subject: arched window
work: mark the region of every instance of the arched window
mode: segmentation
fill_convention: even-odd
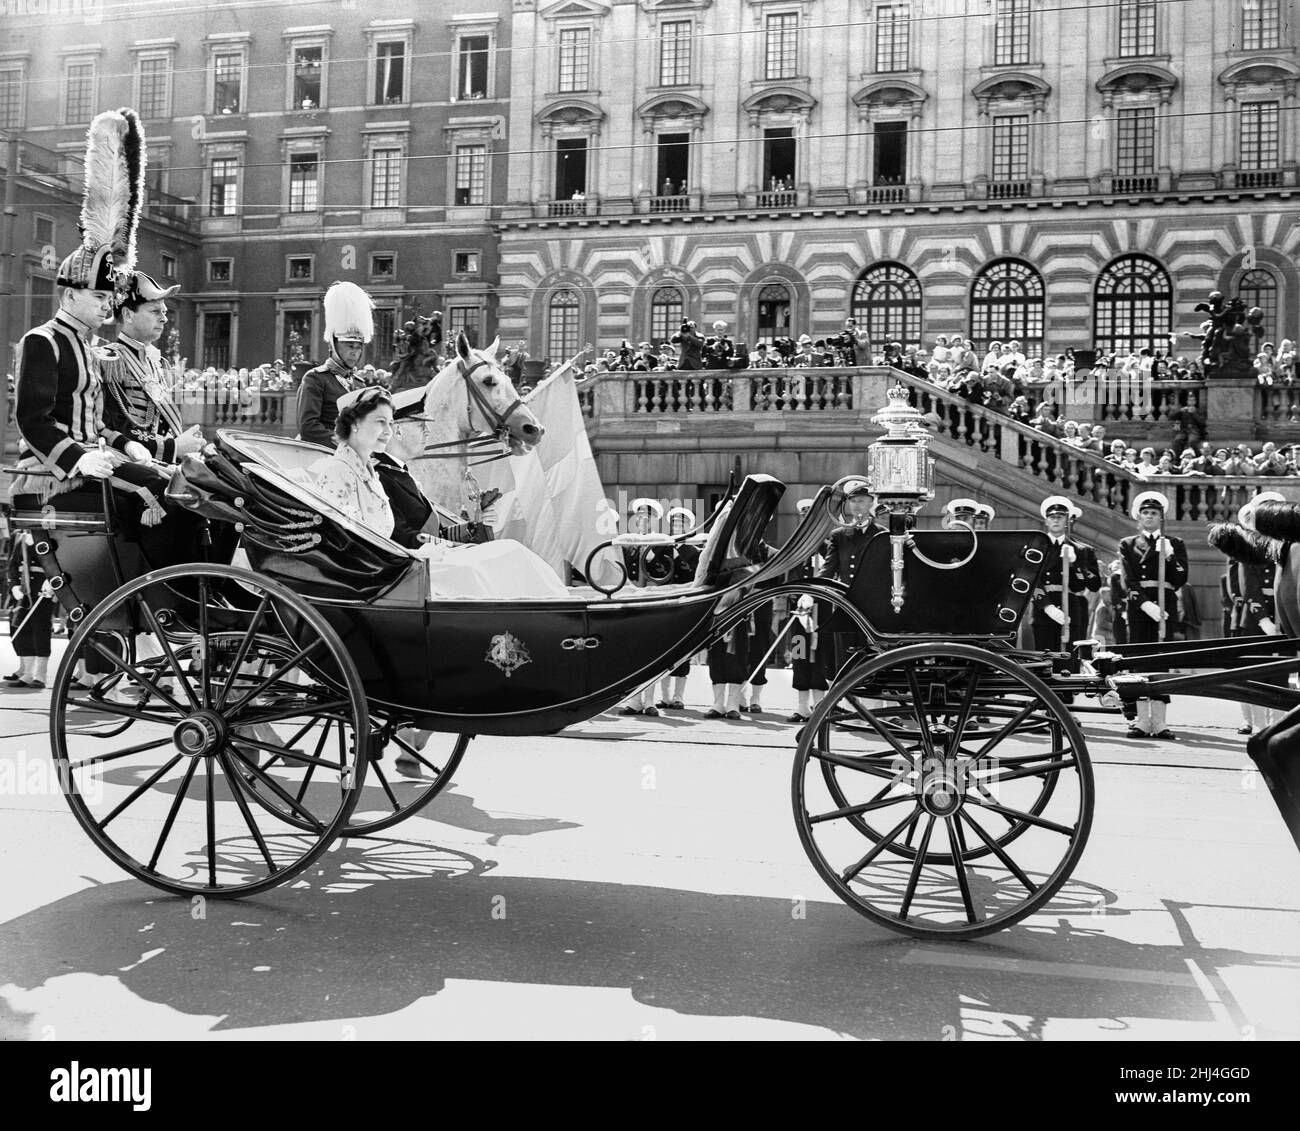
[[[679,330],[684,310],[684,300],[682,292],[675,287],[660,287],[654,291],[651,299],[649,339],[656,348],[662,343],[670,340],[672,334]]]
[[[1128,255],[1115,260],[1101,272],[1096,285],[1094,305],[1095,346],[1100,353],[1124,356],[1144,348],[1167,353],[1172,325],[1172,288],[1168,274],[1158,262],[1143,255]]]
[[[1030,357],[1043,355],[1044,290],[1042,278],[1034,268],[1022,262],[1011,260],[997,260],[985,267],[976,277],[972,288],[971,309],[972,336],[978,350],[986,350],[994,340],[1005,345],[1013,340],[1020,343],[1020,352]]]
[[[791,316],[791,303],[790,292],[784,285],[772,283],[760,287],[757,296],[757,338],[770,344],[773,338],[790,336]]]
[[[894,341],[920,348],[922,292],[918,279],[909,269],[899,263],[878,263],[866,270],[859,278],[852,293],[850,313],[860,330],[865,329],[874,349]]]
[[[1264,269],[1256,268],[1247,271],[1243,274],[1237,287],[1237,294],[1243,301],[1248,309],[1258,307],[1264,312],[1263,329],[1264,340],[1271,340],[1276,344],[1278,331],[1278,284],[1272,273]]]
[[[547,356],[556,364],[578,353],[580,305],[578,294],[571,290],[558,290],[551,296],[548,309],[548,321],[546,342]]]

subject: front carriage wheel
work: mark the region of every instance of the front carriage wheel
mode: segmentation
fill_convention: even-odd
[[[1063,703],[1038,676],[1005,657],[969,644],[914,644],[866,658],[843,673],[818,706],[801,735],[793,770],[793,809],[804,849],[824,880],[846,904],[873,921],[900,932],[924,938],[974,938],[1008,927],[1046,905],[1069,877],[1084,849],[1094,805],[1093,777],[1084,737]]]
[[[71,641],[56,676],[51,703],[51,746],[61,786],[78,821],[101,849],[135,877],[173,894],[230,897],[262,892],[295,877],[321,856],[347,825],[365,781],[370,722],[365,694],[354,663],[330,625],[307,601],[284,586],[237,567],[197,563],[155,571],[120,587],[92,611]],[[123,676],[109,701],[92,701],[72,683],[76,662],[96,653]],[[135,722],[129,742],[87,738],[69,724],[69,713],[91,708]],[[128,660],[104,647],[95,630],[109,619],[134,624],[148,644]],[[289,828],[257,802],[267,793],[299,820]],[[197,602],[178,609],[175,581],[183,578]],[[238,603],[227,598],[233,581],[241,591]],[[310,807],[302,799],[310,784],[314,788]]]

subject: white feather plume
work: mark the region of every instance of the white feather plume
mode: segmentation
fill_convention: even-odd
[[[114,110],[101,113],[94,118],[88,130],[84,177],[85,183],[80,221],[83,242],[88,248],[111,247],[114,265],[126,272],[134,270],[136,258],[136,238],[144,174],[144,143],[138,120],[133,111]]]
[[[325,326],[324,340],[329,343],[335,335],[359,334],[367,343],[373,338],[373,302],[366,292],[354,283],[347,281],[339,281],[331,285],[324,296]]]

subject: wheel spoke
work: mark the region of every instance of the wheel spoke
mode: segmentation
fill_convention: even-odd
[[[882,724],[878,717],[869,709],[859,703],[856,697],[850,695],[846,697],[859,716],[868,722],[885,741],[902,757],[914,765],[914,760],[908,750],[899,739],[889,728]]]
[[[178,684],[183,690],[192,707],[198,709],[200,704],[171,646],[166,633],[142,592],[135,595],[135,601],[149,622],[153,633],[163,651]]]
[[[876,843],[870,851],[855,864],[841,873],[841,879],[846,883],[855,877],[895,840],[899,834],[921,811],[921,807],[917,804],[912,813],[899,822],[892,831]]]
[[[319,832],[324,827],[317,817],[301,805],[292,797],[272,778],[264,773],[262,769],[244,757],[237,747],[227,744],[226,751],[231,754],[283,801],[293,812]]]
[[[1037,767],[1030,766],[1020,768],[999,776],[984,778],[986,782],[998,783],[1005,782],[1027,777],[1041,777],[1047,774],[1074,767],[1076,763],[1074,757],[1047,762]]]
[[[950,853],[953,857],[953,863],[968,923],[973,924],[977,921],[965,865],[965,843],[959,824],[950,816],[945,818],[950,844]]]
[[[914,666],[908,665],[905,671],[908,686],[912,699],[914,716],[917,720],[925,757],[934,758],[933,742],[926,708]]]
[[[227,718],[234,717],[248,702],[277,681],[287,672],[292,669],[303,660],[323,647],[324,642],[319,638],[311,644],[298,650],[294,655],[226,710]]]
[[[329,732],[331,725],[335,725],[335,721],[327,718],[323,727],[315,749],[313,753],[313,757],[320,760]],[[297,801],[301,803],[306,794],[316,767],[313,763],[308,768],[301,783],[297,796]]]
[[[921,872],[925,862],[925,858],[935,823],[935,818],[934,814],[927,814],[928,820],[910,872],[908,882],[898,916],[901,920],[906,920]]]
[[[343,764],[300,753],[284,746],[263,741],[239,733],[232,735],[230,741],[255,748],[273,754],[281,760],[288,760],[305,764],[319,765],[331,769],[340,771],[344,768]]]
[[[102,831],[119,814],[147,791],[181,760],[182,755],[178,753],[156,771],[144,782],[138,786],[97,825]]]
[[[953,723],[953,749],[959,749],[961,741],[972,712],[976,688],[980,680],[980,671],[973,663],[970,668],[969,677],[958,713]]]
[[[1009,818],[1015,818],[1014,822],[1024,822],[1056,832],[1069,837],[1074,835],[1076,829],[1041,818],[1029,813],[1005,807],[994,802],[981,801],[973,797],[968,797],[968,801],[981,807],[985,808]]]
[[[253,837],[266,863],[271,874],[276,874],[280,869],[272,857],[261,833],[253,817],[242,790],[232,783],[232,791],[245,823]],[[224,767],[229,776],[229,767]]]
[[[847,806],[839,809],[809,817],[810,823],[815,824],[830,820],[839,819],[881,809],[891,805],[913,800],[913,795],[908,795]]]
[[[83,699],[68,697],[65,701],[68,706],[77,707],[141,721],[145,721],[167,726],[172,726],[175,720],[146,712],[138,708],[133,708],[103,700]],[[182,714],[189,713],[182,710]]]
[[[216,701],[216,706],[218,710],[224,707],[227,697],[251,646],[266,610],[270,603],[270,595],[264,593],[236,652],[228,678],[224,681]]]
[[[413,758],[426,767],[437,777],[443,772],[443,768],[438,766],[426,758],[421,750],[417,748],[412,744],[403,739],[395,732],[391,740],[398,745]]]
[[[976,759],[981,758],[1013,732],[1023,720],[1030,716],[1039,706],[1038,700],[1032,700],[1005,724],[995,735],[988,739],[975,755]]]
[[[999,844],[989,836],[985,830],[963,811],[958,813],[958,820],[964,819],[982,841],[998,858],[1026,889],[1030,897],[1038,891],[1038,886],[1033,883],[1019,866]]]
[[[138,744],[107,754],[97,755],[74,762],[69,762],[67,767],[69,771],[77,770],[93,764],[108,762],[148,751],[173,742],[172,734],[165,737]]]
[[[318,716],[328,715],[332,712],[348,709],[348,701],[341,698],[323,701],[300,701],[292,705],[288,705],[255,715],[240,714],[240,726],[277,722],[301,716],[309,711]],[[307,726],[314,725],[314,718]]]
[[[198,633],[200,645],[200,684],[202,707],[208,708],[212,707],[211,682],[211,672],[212,658],[210,654],[211,642],[209,634],[208,581],[206,577],[201,576],[198,585],[199,598],[198,611]]]
[[[173,800],[151,857],[146,867],[150,871],[156,870],[157,863],[162,851],[198,766],[198,760],[191,759],[183,779]]]
[[[826,751],[814,748],[809,751],[810,755],[824,761],[871,776],[881,777],[893,780],[899,780],[901,776],[899,772],[886,767],[860,762],[849,756],[839,755]]]
[[[389,801],[390,805],[395,813],[400,810],[401,805],[390,786],[379,762],[374,762],[371,767],[371,771],[377,775],[381,786]]]
[[[205,758],[206,768],[206,809],[207,851],[209,886],[217,887],[215,845],[216,839],[213,758]],[[204,684],[205,703],[207,699],[207,681],[205,673]]]
[[[183,707],[169,694],[147,677],[134,666],[121,659],[117,654],[105,647],[91,634],[86,641],[118,669],[146,688],[180,714],[187,713]]]

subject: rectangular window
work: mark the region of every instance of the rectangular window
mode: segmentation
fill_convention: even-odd
[[[1244,102],[1241,107],[1240,140],[1240,169],[1245,170],[1271,170],[1279,167],[1279,103],[1273,102]]]
[[[992,180],[996,182],[1023,181],[1028,178],[1029,130],[1027,114],[995,117],[993,128],[993,161]]]
[[[478,99],[488,97],[488,87],[490,39],[486,34],[460,37],[458,48],[458,99]]]
[[[371,185],[370,208],[392,208],[400,205],[402,151],[398,148],[374,149],[371,154]]]
[[[559,92],[586,91],[590,86],[590,29],[586,28],[563,29],[560,34],[559,57]]]
[[[1280,35],[1280,0],[1242,0],[1243,47],[1247,50],[1257,50],[1276,49],[1281,46]]]
[[[684,133],[674,133],[657,135],[657,179],[656,186],[659,195],[664,196],[686,195],[688,191],[689,135]]]
[[[230,284],[233,280],[233,260],[228,258],[222,259],[212,259],[208,261],[208,279],[209,283]]]
[[[30,285],[30,308],[28,329],[37,326],[54,317],[56,311],[55,296],[55,284],[53,279],[39,276],[32,276],[29,281]]]
[[[144,57],[139,60],[139,96],[137,109],[140,116],[145,119],[167,117],[170,113],[168,94],[170,60],[165,57]]]
[[[387,104],[400,103],[405,100],[405,79],[406,45],[404,41],[376,43],[375,79],[374,104]]]
[[[161,255],[162,273],[166,278],[175,278],[177,273],[177,264],[176,260],[173,256],[166,254]]]
[[[66,73],[65,124],[76,124],[90,121],[94,114],[96,75],[97,68],[95,62],[68,63]]]
[[[454,340],[459,331],[464,331],[471,347],[477,347],[479,332],[479,311],[478,307],[460,306],[451,306],[448,311],[448,340]]]
[[[321,104],[322,83],[324,59],[323,55],[324,49],[320,46],[295,47],[293,56],[294,78],[293,107],[299,109],[308,110],[318,108]]]
[[[292,213],[301,213],[314,211],[318,208],[319,154],[293,154],[290,159],[289,174],[289,197],[288,210]]]
[[[685,85],[691,82],[692,23],[688,21],[669,21],[662,25],[660,38],[659,69],[659,82],[662,86]]]
[[[877,122],[874,126],[874,151],[873,186],[900,186],[906,183],[907,141],[907,122]]]
[[[373,312],[373,337],[366,347],[363,361],[379,368],[386,368],[393,362],[396,326],[396,310],[392,307],[376,307]]]
[[[772,128],[764,130],[764,165],[763,186],[767,191],[794,191],[797,159],[797,145],[792,128]]]
[[[395,278],[395,255],[388,253],[375,253],[370,256],[370,278],[376,280],[391,280]]]
[[[580,194],[585,196],[587,181],[587,156],[588,142],[586,138],[578,139],[559,139],[556,143],[556,183],[555,200],[560,201],[572,200]]]
[[[292,282],[309,282],[313,280],[314,274],[314,256],[308,255],[304,256],[289,256],[286,263],[286,271],[288,280]]]
[[[1030,15],[1030,0],[996,0],[995,39],[994,47],[995,65],[1014,65],[1029,63]]]
[[[22,83],[23,73],[21,69],[0,69],[0,128],[16,129],[22,126],[23,88]]]
[[[203,316],[203,352],[202,363],[203,367],[229,368],[231,361],[232,327],[233,315],[229,312],[205,312]]]
[[[472,251],[454,252],[453,264],[453,273],[461,275],[479,274],[480,254]]]
[[[210,177],[209,206],[209,216],[233,216],[237,214],[237,189],[238,167],[237,159],[232,157],[212,158]]]
[[[283,317],[284,339],[281,346],[281,357],[292,360],[297,353],[308,357],[314,340],[313,323],[313,312],[309,310],[285,310]]]
[[[1155,171],[1155,108],[1139,108],[1135,109],[1123,109],[1118,112],[1117,133],[1116,174],[1122,177],[1149,174]]]
[[[213,55],[214,80],[213,89],[213,112],[224,114],[238,113],[241,109],[243,56],[242,52],[223,52]]]
[[[457,146],[455,152],[455,180],[454,203],[458,206],[483,205],[486,201],[485,187],[486,173],[486,146],[481,144]]]
[[[1148,56],[1156,53],[1156,0],[1126,0],[1119,5],[1119,57]]]
[[[37,214],[34,218],[34,241],[39,246],[54,243],[55,223],[52,217]]]
[[[890,72],[905,71],[909,68],[910,54],[910,4],[885,4],[876,6],[875,67],[876,72]]]
[[[768,15],[766,19],[765,60],[765,79],[770,80],[795,77],[798,72],[798,14],[793,12]]]

